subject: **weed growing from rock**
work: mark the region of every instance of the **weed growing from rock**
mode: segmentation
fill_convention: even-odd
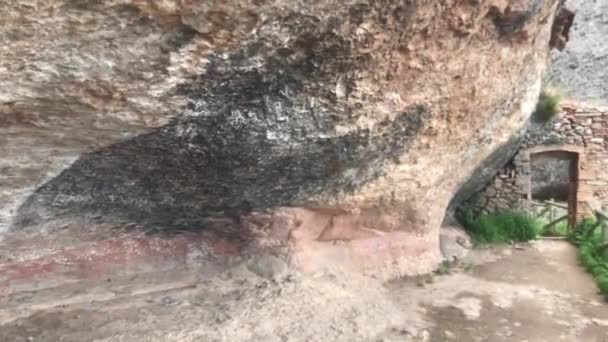
[[[553,90],[548,90],[546,89],[541,92],[536,108],[536,109],[533,115],[534,120],[538,122],[548,122],[554,118],[558,114],[560,109],[559,104],[561,100],[561,97],[557,91]]]

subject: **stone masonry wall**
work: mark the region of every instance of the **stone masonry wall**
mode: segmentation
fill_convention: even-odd
[[[608,108],[601,108],[579,103],[563,103],[561,113],[556,119],[544,124],[532,123],[519,150],[513,159],[501,170],[497,173],[491,182],[464,205],[473,210],[474,214],[495,212],[510,209],[530,209],[530,202],[532,198],[532,179],[531,160],[537,156],[544,156],[561,159],[578,158],[576,189],[577,195],[576,199],[577,203],[576,217],[580,218],[588,214],[587,202],[594,206],[608,205]]]

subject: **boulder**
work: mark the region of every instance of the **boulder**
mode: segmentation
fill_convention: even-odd
[[[472,248],[472,243],[470,238],[463,228],[457,225],[442,227],[440,231],[440,248],[443,259],[447,261],[452,262],[464,259]]]
[[[14,234],[37,236],[47,247],[57,242],[56,233],[66,245],[86,240],[103,225],[118,235],[144,232],[166,236],[186,231],[205,233],[205,241],[222,238],[246,253],[273,253],[306,270],[336,267],[384,278],[429,271],[440,261],[439,230],[446,210],[455,193],[487,159],[501,161],[509,152],[493,158],[493,152],[516,141],[534,109],[548,57],[553,19],[559,0],[417,1],[385,0],[312,1],[126,0],[95,1],[53,0],[16,1],[0,0],[3,44],[0,54],[0,134],[4,151],[0,157],[3,210],[0,217],[7,242]]]

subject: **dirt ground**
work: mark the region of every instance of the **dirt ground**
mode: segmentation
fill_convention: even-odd
[[[33,292],[20,292],[0,299],[0,341],[97,341],[102,342],[142,341],[374,341],[392,342],[401,341],[608,341],[608,309],[591,279],[577,263],[575,249],[566,242],[541,240],[530,245],[501,247],[473,251],[469,257],[443,275],[424,276],[381,283],[373,279],[333,274],[302,275],[289,272],[279,260],[269,257],[239,263],[219,275],[206,278],[203,272],[188,270],[145,274],[93,283],[79,283]]]

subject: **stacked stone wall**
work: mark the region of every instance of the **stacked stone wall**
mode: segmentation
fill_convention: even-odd
[[[608,108],[601,108],[578,103],[564,103],[560,115],[551,122],[542,124],[534,123],[530,127],[520,148],[516,155],[503,169],[499,171],[486,187],[463,205],[475,213],[488,213],[512,209],[531,209],[532,191],[532,158],[543,155],[553,158],[573,160],[577,165],[575,178],[572,189],[576,192],[576,215],[579,219],[589,213],[588,203],[594,206],[608,205]]]

